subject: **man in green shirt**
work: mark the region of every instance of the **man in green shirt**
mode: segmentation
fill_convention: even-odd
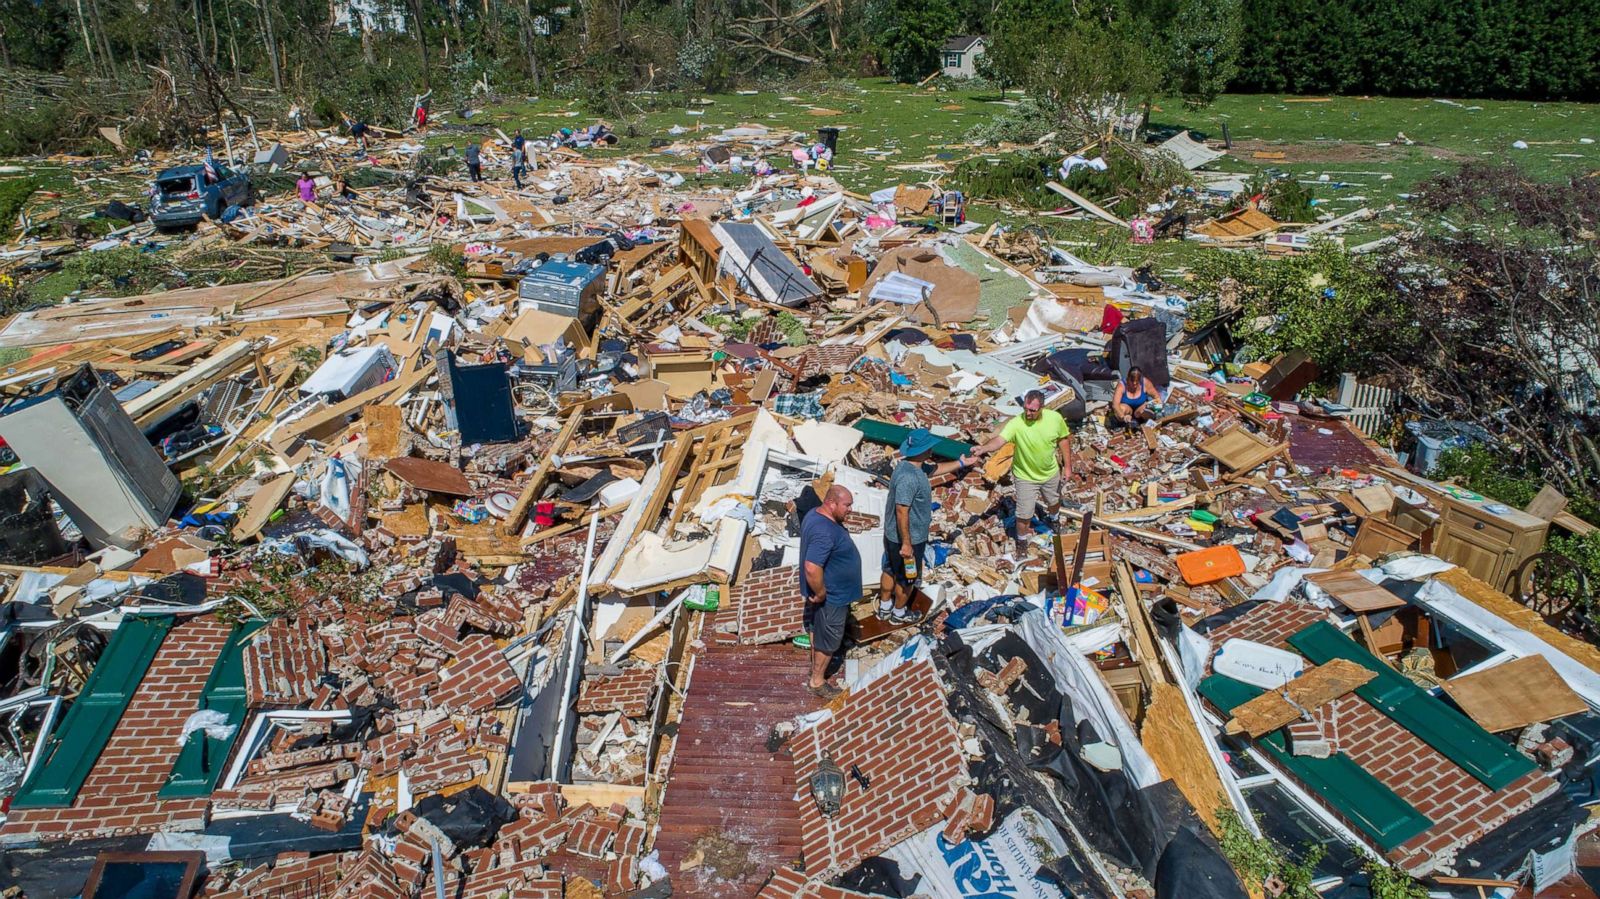
[[[1038,390],[1031,390],[1023,397],[1023,413],[1010,419],[994,437],[971,452],[973,457],[987,456],[1010,442],[1015,447],[1011,471],[1015,485],[1017,557],[1019,561],[1026,556],[1028,543],[1032,533],[1031,521],[1041,501],[1052,525],[1059,515],[1062,478],[1074,476],[1070,430],[1062,416],[1054,410],[1044,408],[1044,394]]]

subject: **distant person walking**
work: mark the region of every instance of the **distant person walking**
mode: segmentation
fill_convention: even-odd
[[[465,159],[471,182],[482,182],[481,165],[481,147],[476,143],[468,143],[465,152]]]
[[[512,166],[511,171],[516,189],[521,190],[523,186],[521,179],[526,170],[526,148],[514,144],[512,151]]]
[[[861,558],[850,534],[843,524],[853,505],[853,497],[849,489],[836,485],[828,489],[820,506],[807,513],[802,524],[800,536],[800,585],[812,655],[808,684],[810,691],[819,698],[832,699],[842,691],[827,683],[827,669],[834,655],[841,649],[851,607],[862,595]]]

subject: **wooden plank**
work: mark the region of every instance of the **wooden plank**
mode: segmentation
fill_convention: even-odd
[[[1198,544],[1153,531],[1114,521],[1100,521],[1099,523],[1109,530],[1141,539],[1190,551],[1197,551],[1204,548]],[[1060,514],[1081,522],[1085,513],[1063,508]]]
[[[1595,525],[1581,519],[1569,512],[1563,511],[1553,517],[1552,523],[1561,527],[1579,536],[1583,536],[1593,532],[1597,529]]]
[[[1334,599],[1355,613],[1363,614],[1406,606],[1405,600],[1353,571],[1343,570],[1332,570],[1309,575],[1305,579],[1331,595]]]
[[[524,487],[510,512],[499,526],[499,533],[509,535],[519,530],[529,508],[542,490],[553,469],[556,458],[563,452],[583,419],[581,411],[575,411],[569,415],[541,463]]]
[[[294,437],[302,437],[339,422],[370,404],[388,399],[392,396],[400,397],[426,381],[433,374],[434,362],[428,361],[418,370],[405,374],[348,398],[336,404],[306,416],[286,428],[288,435]]]
[[[1193,494],[1174,501],[1121,512],[1111,513],[1104,516],[1096,516],[1097,520],[1103,523],[1108,522],[1145,520],[1160,517],[1167,514],[1191,508],[1195,505],[1199,497]]]
[[[1292,680],[1280,690],[1268,691],[1234,709],[1225,729],[1228,734],[1246,733],[1253,738],[1258,738],[1300,719],[1305,711],[1315,710],[1369,682],[1377,676],[1374,671],[1347,659],[1335,658],[1325,664],[1314,667]]]
[[[1491,733],[1519,730],[1533,724],[1587,711],[1588,705],[1560,676],[1543,656],[1528,656],[1486,669],[1459,676],[1443,683],[1442,687],[1467,715]]]
[[[257,491],[246,504],[244,511],[232,529],[232,535],[235,540],[245,540],[257,535],[270,519],[271,515],[279,508],[291,490],[296,479],[292,473],[285,473],[260,486]]]
[[[678,435],[662,456],[660,477],[655,491],[647,500],[639,521],[639,532],[653,530],[661,515],[678,479],[679,474],[689,455],[694,443],[693,433],[686,432]]]
[[[1119,595],[1122,600],[1135,647],[1139,655],[1139,661],[1149,684],[1168,684],[1172,682],[1162,665],[1161,657],[1156,641],[1153,622],[1144,606],[1135,580],[1131,563],[1126,560],[1118,560],[1112,575]]]
[[[1128,229],[1128,223],[1085,198],[1055,181],[1049,181],[1046,186],[1051,190],[1059,194],[1086,211],[1108,222]]]
[[[1528,514],[1545,521],[1551,521],[1567,507],[1569,500],[1558,489],[1544,483],[1536,496],[1528,504],[1525,510]]]

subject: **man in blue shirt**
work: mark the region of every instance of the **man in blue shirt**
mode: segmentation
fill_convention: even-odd
[[[923,573],[932,519],[932,497],[930,477],[938,477],[968,467],[972,462],[965,456],[956,461],[933,463],[932,454],[939,441],[928,429],[918,428],[909,432],[899,448],[902,459],[892,473],[888,489],[889,511],[884,524],[884,546],[877,617],[899,625],[915,622],[917,614],[911,607],[911,600]]]
[[[851,606],[863,594],[860,555],[843,522],[852,509],[853,497],[848,489],[835,485],[828,489],[821,505],[806,514],[800,531],[800,591],[806,602],[805,614],[811,642],[812,660],[808,685],[812,693],[823,699],[832,699],[842,691],[827,683],[826,672],[831,659],[841,649]]]

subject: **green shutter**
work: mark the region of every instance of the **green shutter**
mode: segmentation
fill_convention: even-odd
[[[235,730],[227,739],[214,739],[198,729],[190,734],[173,765],[166,782],[158,792],[159,799],[208,796],[215,788],[233,746],[240,734],[247,710],[243,654],[250,637],[266,623],[261,621],[249,621],[235,626],[223,647],[203,688],[197,709],[221,711]]]
[[[1386,665],[1329,622],[1319,622],[1290,637],[1287,642],[1318,665],[1338,657],[1354,661],[1374,672],[1378,677],[1355,691],[1357,695],[1493,790],[1499,790],[1536,769],[1534,763],[1466,717]]]
[[[877,420],[861,418],[852,426],[863,434],[865,439],[874,443],[896,447],[900,446],[912,429]],[[973,445],[941,437],[933,450],[935,456],[949,460],[958,460],[962,455],[971,451]]]
[[[1342,817],[1368,836],[1386,853],[1432,826],[1432,822],[1344,753],[1339,752],[1325,759],[1294,755],[1288,751],[1282,732],[1277,731],[1254,742],[1303,785]],[[1225,713],[1261,694],[1262,689],[1219,675],[1211,675],[1200,683],[1199,692]]]
[[[171,615],[126,617],[115,632],[85,685],[46,744],[39,765],[11,801],[12,808],[62,807],[71,805],[148,670],[174,620]]]

